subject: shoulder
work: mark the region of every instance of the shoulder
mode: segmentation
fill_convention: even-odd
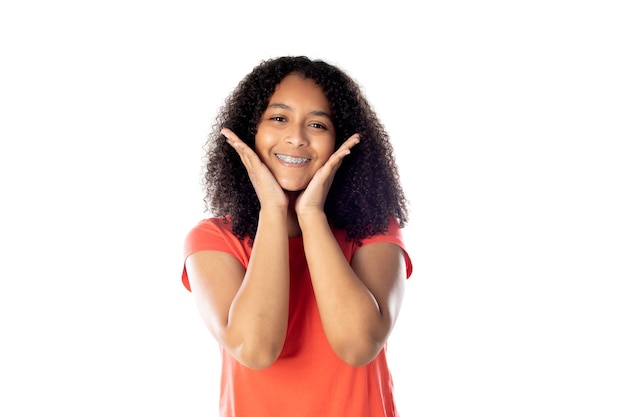
[[[404,239],[403,237],[402,230],[397,219],[393,217],[389,217],[389,224],[386,232],[375,234],[366,238],[361,239],[361,243],[360,245],[348,238],[347,232],[345,229],[333,228],[333,232],[340,245],[344,245],[348,241],[352,243],[355,247],[358,247],[378,242],[389,242],[394,243],[405,249]]]
[[[201,220],[189,231],[185,239],[184,246],[184,258],[188,257],[192,253],[203,250],[223,250],[234,245],[244,244],[232,232],[232,224],[229,218],[220,218],[214,217]]]
[[[377,234],[363,240],[363,245],[378,242],[387,242],[394,243],[401,247],[402,249],[406,249],[402,232],[397,219],[393,217],[390,217],[388,228],[386,232]]]
[[[407,270],[407,278],[412,274],[412,261],[405,243],[401,228],[397,219],[391,217],[387,231],[383,233],[376,234],[362,240],[360,245],[353,241],[348,241],[346,230],[335,230],[334,232],[337,240],[349,259],[351,259],[355,252],[361,248],[376,243],[390,243],[396,245],[402,250],[404,257]]]
[[[195,234],[210,233],[219,233],[228,232],[232,233],[232,224],[229,217],[224,218],[220,217],[212,217],[210,218],[202,219],[190,230],[189,234],[191,235]]]
[[[183,258],[183,265],[185,265],[188,257],[193,254],[202,251],[215,251],[228,253],[233,256],[246,268],[252,248],[246,242],[239,239],[232,233],[232,225],[229,218],[208,218],[200,221],[189,231],[184,241]],[[186,268],[183,266],[182,281],[186,288],[190,289]]]

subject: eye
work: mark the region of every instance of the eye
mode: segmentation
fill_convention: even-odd
[[[322,129],[326,130],[327,129],[325,125],[319,123],[313,122],[308,125],[316,129]]]
[[[276,121],[278,122],[282,122],[286,121],[286,118],[282,116],[273,116],[268,119],[270,120]]]

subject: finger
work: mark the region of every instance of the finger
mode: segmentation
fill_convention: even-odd
[[[248,171],[250,171],[254,165],[259,163],[258,157],[254,151],[244,142],[231,130],[227,128],[223,128],[221,132],[226,138],[227,143],[232,146],[238,154],[241,160]]]
[[[361,136],[360,138],[360,134],[356,133],[351,136],[344,142],[340,148],[345,148],[350,149],[360,142]]]
[[[224,136],[225,136],[227,143],[229,143],[233,148],[239,152],[245,143],[231,130],[228,128],[224,128],[219,132]]]
[[[221,134],[225,136],[227,141],[230,142],[232,139],[233,138],[239,139],[237,135],[231,130],[228,128],[222,128],[220,132]]]
[[[338,155],[342,160],[346,155],[350,154],[350,150],[356,145],[360,142],[360,135],[358,134],[354,134],[345,141],[334,154]]]
[[[254,150],[244,142],[231,130],[227,128],[223,128],[221,132],[226,138],[227,142],[234,148],[248,173],[249,177],[255,186],[256,189],[256,183],[266,175],[272,175],[260,159]]]
[[[350,154],[351,150],[354,146],[360,142],[360,134],[354,134],[347,139],[331,157],[329,161],[332,166],[335,167],[342,161],[344,157]]]

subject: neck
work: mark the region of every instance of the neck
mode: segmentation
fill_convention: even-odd
[[[302,236],[301,229],[299,225],[295,209],[295,202],[300,192],[287,192],[289,199],[289,205],[287,215],[287,219],[288,235],[290,238],[294,237],[298,237]]]

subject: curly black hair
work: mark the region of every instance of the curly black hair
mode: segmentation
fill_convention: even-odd
[[[348,238],[360,244],[361,240],[376,234],[387,233],[390,217],[395,217],[402,228],[408,220],[408,202],[402,188],[392,147],[387,132],[363,94],[359,85],[341,69],[321,60],[313,60],[304,56],[286,56],[262,61],[248,75],[243,78],[221,106],[205,145],[205,169],[203,179],[205,209],[217,217],[231,217],[233,233],[240,239],[249,238],[251,245],[255,237],[259,218],[260,203],[244,166],[235,150],[227,142],[220,132],[223,127],[229,128],[254,150],[255,137],[260,119],[277,85],[289,74],[297,73],[313,80],[324,92],[329,102],[336,131],[336,141],[335,150],[354,133],[360,133],[360,142],[343,161],[335,177],[325,204],[325,210],[330,226],[346,230]]]

